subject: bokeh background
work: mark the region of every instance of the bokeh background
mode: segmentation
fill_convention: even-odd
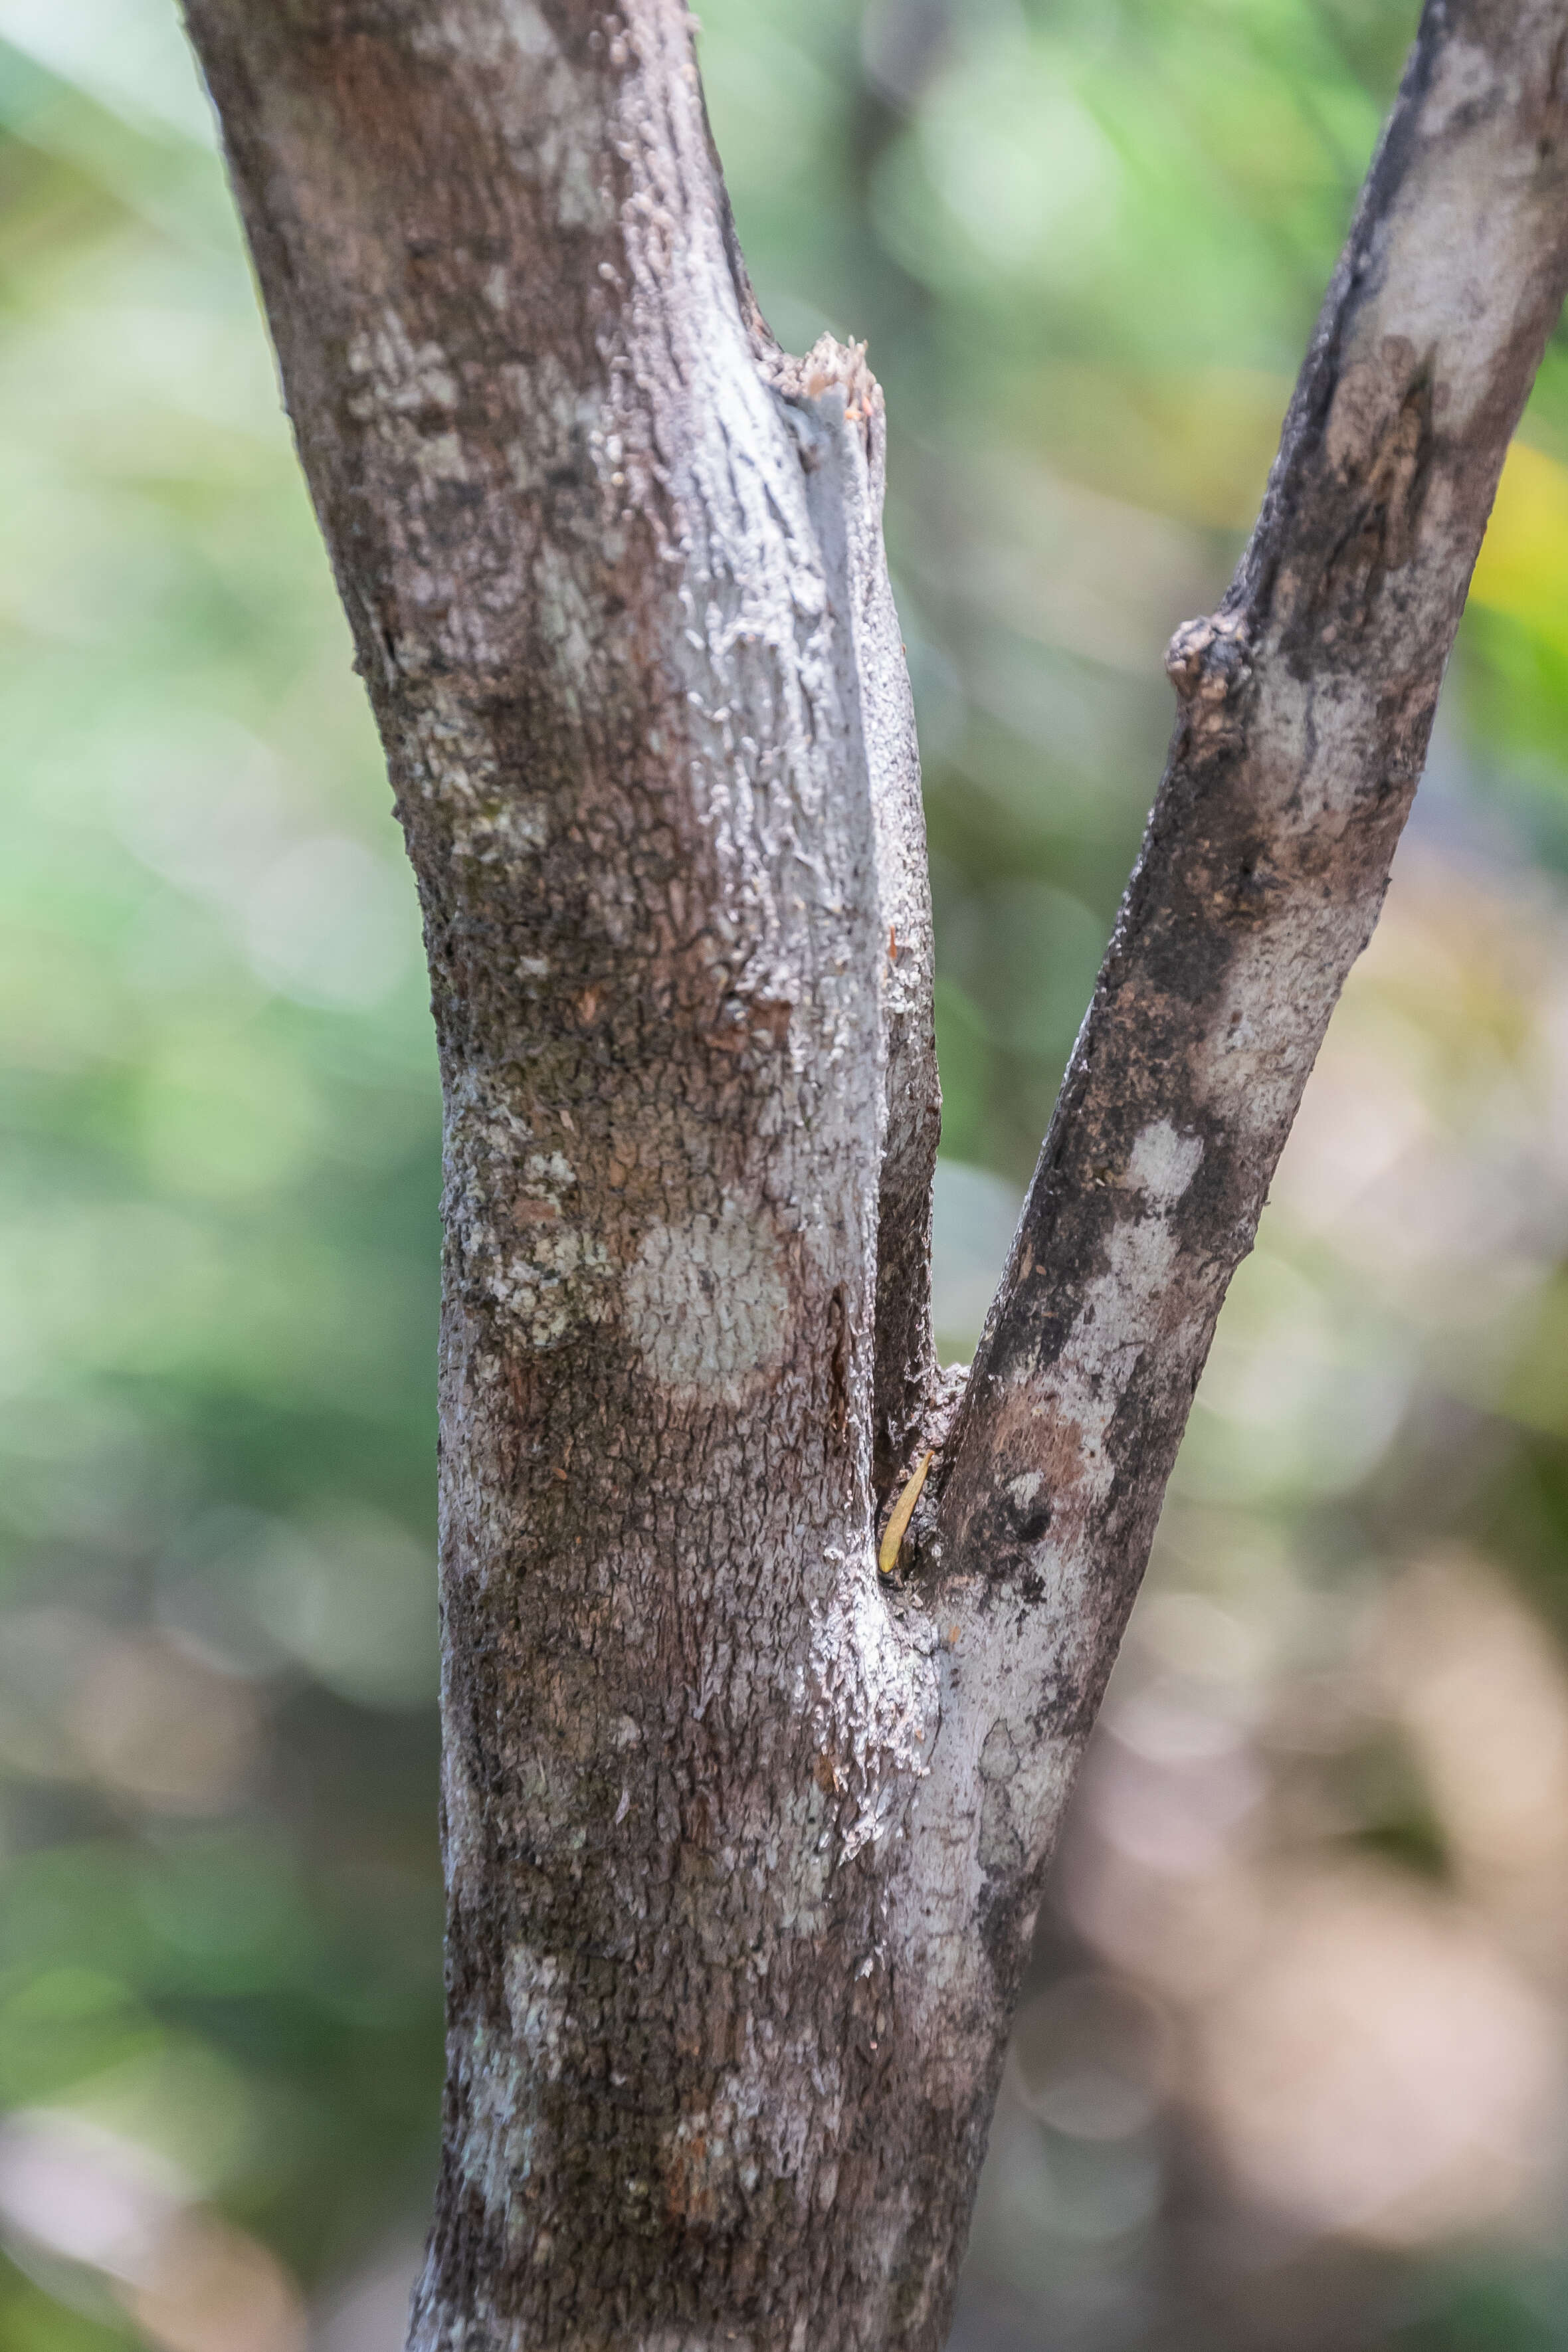
[[[439,2059],[432,1495],[437,1101],[412,892],[174,0],[0,0],[0,1051],[4,1063],[0,1230],[0,2347],[27,2352],[396,2352],[434,2160]],[[1047,1906],[984,2181],[954,2352],[1543,2352],[1568,2340],[1568,344],[1553,348],[1510,462],[1384,923],[1350,988],[1220,1334]],[[1220,590],[1256,506],[1283,404],[1415,16],[1415,0],[700,0],[711,111],[763,306],[784,341],[865,335],[892,413],[889,542],[919,700],[932,839],[945,1121],[938,1314],[949,1355],[972,1346],[1160,769],[1170,714],[1163,642]]]

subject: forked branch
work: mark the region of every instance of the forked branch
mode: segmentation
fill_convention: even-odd
[[[1225,604],[1172,644],[1180,712],[1168,770],[955,1429],[914,1513],[903,1583],[879,1583],[875,1538],[902,1476],[937,1444],[926,1266],[935,1117],[929,915],[910,707],[879,536],[881,399],[852,350],[785,361],[755,315],[710,146],[683,0],[186,0],[258,266],[301,451],[382,730],[424,905],[447,1116],[441,1451],[448,2048],[442,2185],[411,2336],[416,2352],[931,2351],[942,2341],[1043,1864],[1136,1585],[1226,1282],[1247,1246],[1332,1003],[1375,919],[1504,453],[1568,281],[1563,0],[1432,0],[1292,405],[1258,530]]]

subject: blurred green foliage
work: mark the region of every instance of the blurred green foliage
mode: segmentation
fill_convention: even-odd
[[[434,2159],[440,2058],[432,1575],[438,1105],[412,890],[173,0],[0,0],[0,694],[3,698],[0,1635],[0,2210],[14,2263],[0,2281],[5,2352],[395,2352],[395,2299],[341,2298],[381,2260],[407,2268]],[[762,304],[784,341],[866,336],[891,412],[889,544],[921,713],[938,919],[946,1337],[966,1345],[1045,1124],[1159,771],[1169,719],[1163,638],[1219,591],[1258,502],[1285,400],[1415,19],[1393,0],[705,0],[701,47],[712,115]],[[1290,1744],[1289,1696],[1349,1654],[1319,1598],[1368,1592],[1428,1536],[1483,1545],[1552,1618],[1568,1619],[1568,1179],[1550,1072],[1568,796],[1568,347],[1555,347],[1510,467],[1446,704],[1420,824],[1438,878],[1336,1027],[1345,1123],[1320,1134],[1237,1288],[1168,1516],[1155,1589],[1270,1628],[1249,1734],[1278,1765],[1269,1853],[1350,1848],[1441,1888],[1464,1844],[1415,1699]],[[967,2344],[1545,2346],[1563,2339],[1552,2252],[1466,2258],[1461,2227],[1379,2256],[1288,2337],[1274,2305],[1190,2274],[1208,2160],[1181,2138],[1192,2088],[1140,2139],[1005,2115],[961,2332]],[[1425,1141],[1416,1202],[1459,1202],[1419,1243],[1406,1205],[1342,1233],[1331,1172],[1394,1104]],[[1137,1967],[1064,1895],[1037,1979]],[[204,2215],[172,2285],[149,2245]],[[1219,1688],[1215,1637],[1183,1687]]]
[[[0,2105],[25,2112],[58,2102],[159,2151],[307,2277],[341,2270],[426,2193],[439,2074],[439,1894],[434,1843],[433,1397],[439,1115],[414,905],[341,617],[292,457],[202,101],[171,10],[59,11],[0,18],[19,37],[0,50],[0,489],[8,517],[4,579],[5,836],[0,979],[5,1058],[0,1345],[6,1862],[0,1911]],[[87,2294],[78,2315],[15,2275],[0,2306],[0,2342],[43,2349],[102,2341],[112,2302]]]

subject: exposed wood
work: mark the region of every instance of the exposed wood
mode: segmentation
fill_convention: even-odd
[[[830,344],[790,361],[757,317],[710,149],[684,9],[665,0],[186,0],[256,260],[300,450],[374,704],[424,906],[447,1119],[441,1458],[449,2056],[443,2173],[412,2352],[929,2352],[942,2341],[1041,1869],[1136,1581],[1226,1281],[1244,1248],[1335,995],[1374,918],[1502,454],[1568,277],[1560,5],[1432,5],[1289,417],[1265,515],[1231,597],[1172,648],[1181,713],[1168,773],[959,1423],[931,1358],[927,1256],[938,1104],[931,1032],[931,929],[912,722],[879,532],[885,419],[862,354]],[[929,1448],[900,1581],[879,1581],[877,1533]]]

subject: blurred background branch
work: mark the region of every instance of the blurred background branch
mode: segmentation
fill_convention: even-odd
[[[299,482],[199,90],[165,0],[0,0],[0,478],[4,484],[3,1174],[0,2033],[0,2342],[21,2352],[396,2352],[436,2143],[440,2033],[431,1503],[437,1108],[413,897],[331,584]],[[1384,921],[1334,1024],[1254,1255],[1235,1285],[1043,1923],[988,2169],[956,2340],[970,2352],[1211,2347],[1528,2352],[1568,2343],[1563,2182],[1568,1964],[1568,346],[1554,344],[1510,463]],[[893,419],[889,540],[921,706],[937,899],[944,1133],[937,1275],[945,1353],[970,1349],[1158,773],[1170,719],[1162,645],[1227,578],[1415,11],[1387,0],[706,0],[702,49],[716,130],[764,311],[787,344],[865,333]]]

